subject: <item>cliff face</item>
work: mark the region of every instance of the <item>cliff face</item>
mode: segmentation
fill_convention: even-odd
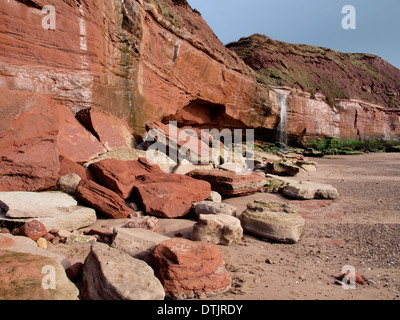
[[[350,54],[338,52],[330,49],[298,44],[290,44],[273,40],[265,36],[257,34],[226,46],[234,51],[256,72],[259,83],[269,89],[282,88],[287,90],[288,126],[288,133],[294,138],[299,138],[310,140],[326,137],[345,139],[365,140],[370,139],[398,139],[400,135],[399,121],[400,111],[400,71],[379,57],[367,54]],[[272,89],[271,99],[277,100],[276,93]]]
[[[268,120],[263,115],[268,114],[269,106],[264,90],[260,90],[254,72],[235,55],[224,47],[198,13],[190,8],[186,1],[168,0],[112,0],[108,1],[92,0],[28,0],[2,1],[0,8],[0,85],[9,89],[43,93],[76,112],[91,106],[97,106],[127,120],[136,132],[143,133],[146,122],[173,119],[182,124],[213,125],[223,124],[241,128],[250,125],[267,126]],[[53,5],[56,11],[56,30],[46,30],[42,28],[42,19],[47,15],[40,10],[46,5]]]
[[[42,94],[71,109],[74,113],[92,106],[97,106],[127,120],[136,133],[144,133],[146,122],[175,120],[181,126],[191,126],[199,128],[255,128],[264,138],[273,138],[279,123],[279,98],[273,87],[284,87],[291,93],[288,97],[288,130],[291,138],[303,137],[307,139],[329,136],[360,138],[399,138],[399,72],[381,59],[361,54],[350,58],[327,49],[283,46],[276,42],[269,48],[270,39],[258,36],[230,45],[228,50],[215,35],[198,12],[190,7],[185,0],[11,0],[0,2],[0,86],[9,90]],[[17,108],[6,104],[7,99],[1,99],[0,109],[5,116],[1,120],[4,132],[8,122],[16,117],[25,109],[29,109],[29,101],[19,101]],[[47,13],[41,10],[46,5],[54,6],[56,13],[56,30],[45,30],[41,22]],[[337,78],[343,78],[343,82],[337,83]],[[327,70],[319,75],[318,70]]]

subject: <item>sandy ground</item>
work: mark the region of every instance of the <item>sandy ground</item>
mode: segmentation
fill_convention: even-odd
[[[245,197],[228,199],[223,201],[237,207],[239,211],[243,211],[248,203],[258,199],[265,199],[289,202],[297,206],[306,221],[305,230],[299,242],[295,245],[275,243],[246,234],[242,243],[227,247],[223,246],[219,247],[232,278],[232,290],[211,299],[216,300],[374,300],[400,300],[400,154],[379,153],[353,156],[333,156],[314,160],[319,163],[317,172],[300,174],[296,179],[327,183],[331,184],[339,190],[340,198],[334,201],[320,200],[301,201],[289,200],[278,194],[267,194],[261,193]],[[342,268],[347,265],[353,266],[359,274],[369,281],[366,286],[357,285],[356,289],[348,290],[334,283],[334,277],[342,273]],[[189,239],[194,220],[178,219],[159,221],[164,234],[174,237],[178,232]],[[67,248],[64,246],[50,249],[64,254],[74,261],[83,261],[88,251],[88,247]],[[104,224],[104,220],[97,223]]]
[[[233,280],[233,289],[219,298],[224,299],[290,299],[303,300],[330,299],[351,300],[400,299],[400,154],[389,154],[381,153],[356,156],[333,156],[315,160],[319,163],[317,172],[303,174],[295,178],[331,184],[339,190],[340,198],[334,201],[315,200],[309,201],[291,201],[279,195],[267,194],[258,194],[242,199],[231,199],[224,201],[244,209],[245,203],[260,198],[290,202],[298,207],[299,211],[306,220],[306,227],[300,241],[295,246],[268,242],[246,235],[244,244],[231,247],[220,247]],[[334,284],[333,276],[341,274],[342,268],[346,265],[354,266],[358,273],[370,281],[366,286],[359,286],[354,290],[345,290],[342,286]],[[265,263],[266,259],[273,260],[273,264]]]

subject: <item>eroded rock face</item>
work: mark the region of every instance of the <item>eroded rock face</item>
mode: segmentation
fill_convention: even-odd
[[[174,299],[198,298],[206,296],[212,296],[230,289],[231,283],[231,279],[227,271],[224,266],[224,262],[217,246],[214,244],[203,242],[196,242],[184,239],[175,238],[170,240],[164,241],[157,246],[152,253],[150,262],[155,271],[156,276],[159,278],[164,287],[166,297]]]
[[[254,70],[262,72],[268,67],[293,75],[298,65],[305,68],[299,75],[309,74],[313,85],[310,90],[306,84],[294,81],[282,84],[294,93],[288,98],[288,137],[310,140],[323,137],[391,139],[399,137],[399,110],[398,71],[383,60],[371,55],[349,55],[314,47],[284,44],[256,34],[251,40],[243,39],[242,44],[256,43],[251,50],[241,49],[238,43],[230,46],[246,61],[247,65],[221,43],[200,15],[187,4],[171,0],[159,0],[156,5],[150,0],[100,3],[94,0],[87,0],[84,5],[72,5],[70,0],[59,1],[56,8],[57,20],[55,31],[42,28],[42,20],[46,14],[41,12],[43,2],[17,0],[4,3],[0,17],[2,21],[0,40],[0,85],[5,88],[45,94],[76,112],[95,106],[127,121],[134,130],[143,135],[146,123],[174,120],[181,127],[189,125],[198,128],[261,128],[260,134],[272,136],[279,122],[279,104],[276,92],[259,84]],[[319,68],[309,58],[310,54],[325,67]],[[314,91],[319,87],[328,98]],[[321,70],[326,70],[321,78],[316,77]],[[1,105],[1,112],[11,107]],[[261,74],[258,80],[263,82],[265,74]],[[16,110],[20,113],[24,107],[18,106]],[[367,70],[379,75],[374,78]],[[360,63],[365,68],[357,68]],[[342,100],[335,104],[335,99]],[[316,98],[310,99],[312,93]]]
[[[290,204],[263,200],[261,200],[248,204],[247,208],[240,217],[241,222],[244,230],[259,236],[275,241],[286,243],[294,243],[298,242],[305,226],[305,222],[295,207]]]
[[[255,122],[258,126],[265,123],[264,117],[260,117],[268,108],[263,90],[259,90],[254,74],[237,56],[225,48],[199,14],[194,12],[190,6],[170,0],[162,0],[162,5],[156,6],[149,0],[100,3],[94,0],[89,0],[84,5],[71,5],[69,0],[58,1],[56,9],[56,30],[46,30],[42,28],[42,20],[46,14],[40,11],[44,5],[40,0],[31,5],[25,1],[19,0],[5,3],[0,14],[2,22],[0,61],[0,83],[6,88],[44,93],[70,108],[74,112],[96,106],[126,120],[134,130],[143,133],[146,122],[172,118],[186,123],[213,124],[230,123],[236,127]],[[168,9],[172,14],[165,16],[162,8]]]

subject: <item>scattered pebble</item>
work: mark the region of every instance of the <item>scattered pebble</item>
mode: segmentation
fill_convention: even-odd
[[[46,250],[47,248],[47,240],[44,238],[39,238],[36,242],[39,248]]]

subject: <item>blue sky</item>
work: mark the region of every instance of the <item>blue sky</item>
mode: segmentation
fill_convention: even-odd
[[[400,0],[246,0],[188,0],[189,4],[200,11],[205,20],[224,44],[238,40],[242,37],[249,36],[255,33],[265,34],[273,39],[293,43],[302,43],[331,48],[343,52],[358,52],[378,55],[400,69]],[[342,8],[346,5],[353,5],[356,10],[356,30],[343,30],[342,25],[342,20],[345,16],[342,12]]]

